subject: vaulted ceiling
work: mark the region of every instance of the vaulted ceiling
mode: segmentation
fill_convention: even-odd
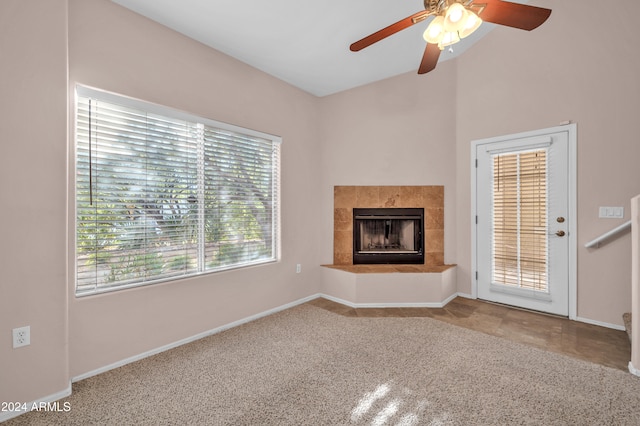
[[[324,0],[315,2],[299,0],[179,0],[111,0],[117,3],[211,47],[317,96],[324,96],[400,74],[417,71],[426,43],[422,36],[431,18],[402,31],[359,52],[350,52],[350,44],[382,28],[424,9],[423,0]],[[492,29],[495,25],[484,23],[476,33],[441,54],[440,61],[448,60],[460,54]],[[421,78],[430,78],[427,73]]]

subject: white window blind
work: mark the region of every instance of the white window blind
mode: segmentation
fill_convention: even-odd
[[[493,210],[492,279],[494,283],[514,287],[546,292],[548,288],[547,275],[547,178],[546,149],[526,152],[497,155],[493,156]]]
[[[280,141],[277,137],[200,118],[155,105],[79,87],[77,102],[76,137],[76,295],[90,294],[203,273],[276,261],[279,248],[279,176]]]

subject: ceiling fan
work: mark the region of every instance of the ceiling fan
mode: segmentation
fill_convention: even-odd
[[[483,21],[529,31],[535,29],[547,20],[551,13],[550,9],[499,0],[424,0],[425,10],[416,13],[351,44],[350,50],[355,52],[363,49],[379,41],[426,19],[431,16],[435,16],[424,33],[424,39],[428,42],[418,70],[418,74],[423,74],[433,70],[436,66],[441,51],[446,47],[458,42],[472,33],[480,26]]]

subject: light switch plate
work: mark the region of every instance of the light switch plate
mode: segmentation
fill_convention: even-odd
[[[599,209],[599,217],[602,218],[623,218],[624,216],[624,207],[614,207],[600,206]]]

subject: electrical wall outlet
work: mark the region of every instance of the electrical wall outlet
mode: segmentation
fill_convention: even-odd
[[[296,273],[301,273],[301,270],[302,268],[301,264],[296,264]]]
[[[13,348],[18,348],[24,346],[30,345],[30,326],[26,326],[24,327],[16,328],[12,330],[13,340]]]

